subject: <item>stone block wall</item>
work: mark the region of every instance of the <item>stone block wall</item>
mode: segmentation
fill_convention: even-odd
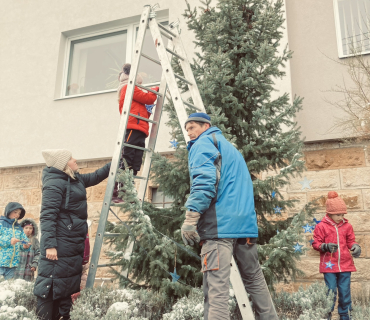
[[[334,190],[341,196],[347,205],[348,213],[346,217],[353,226],[357,241],[363,250],[360,259],[354,259],[357,270],[352,276],[352,286],[354,290],[359,289],[363,286],[370,287],[370,160],[368,150],[368,145],[364,144],[320,143],[322,144],[306,144],[304,154],[307,170],[299,177],[292,179],[290,186],[281,192],[290,199],[298,200],[294,208],[282,214],[283,216],[295,214],[307,203],[316,199],[317,207],[316,219],[321,220],[325,215],[325,204],[328,192]],[[312,238],[312,233],[306,233],[306,241],[304,245],[309,249],[299,263],[299,267],[305,272],[306,276],[297,280],[297,282],[290,285],[290,290],[295,290],[301,285],[306,286],[317,280],[323,280],[323,275],[319,273],[319,252],[313,250],[308,241]],[[311,180],[310,189],[306,188],[302,190],[302,184],[298,183],[305,178]]]
[[[370,161],[367,145],[348,145],[337,143],[323,143],[321,144],[306,144],[304,153],[307,169],[302,176],[291,180],[290,186],[281,191],[284,196],[298,200],[295,206],[288,211],[282,213],[282,217],[290,216],[297,212],[308,202],[323,196],[318,202],[318,207],[316,219],[320,220],[325,214],[325,197],[329,191],[334,190],[343,198],[347,205],[349,211],[346,217],[353,226],[356,235],[356,239],[362,247],[362,257],[354,260],[358,271],[354,273],[352,278],[354,289],[364,285],[370,286]],[[16,201],[23,204],[27,212],[27,216],[39,222],[41,203],[41,174],[44,166],[31,166],[27,167],[0,169],[0,211],[3,212],[6,204],[11,201]],[[104,181],[98,185],[87,189],[88,211],[89,220],[91,220],[90,235],[91,249],[93,247],[107,181]],[[298,263],[300,267],[307,275],[284,289],[296,290],[301,284],[307,285],[317,280],[322,280],[323,276],[319,272],[319,253],[310,248]],[[105,160],[79,162],[80,172],[85,173],[93,172],[109,161]],[[109,268],[100,268],[97,273],[97,277],[107,277],[111,276]],[[309,189],[302,190],[302,186],[299,182],[305,177],[312,181]],[[102,251],[100,263],[107,263],[110,261]],[[150,202],[152,185],[150,181],[146,197]],[[311,234],[306,234],[306,246],[310,247],[308,241],[311,239]],[[124,214],[115,209],[120,218],[125,218]],[[114,217],[110,214],[109,221],[116,221]],[[275,173],[269,172],[264,174],[264,177]]]

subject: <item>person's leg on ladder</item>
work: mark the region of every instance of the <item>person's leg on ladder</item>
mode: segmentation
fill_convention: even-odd
[[[136,176],[137,174],[141,169],[142,162],[144,151],[142,150],[135,149],[135,152],[134,157],[132,163],[132,167],[134,175]],[[134,136],[133,138],[135,145],[140,147],[145,148],[145,144],[146,134],[140,131],[137,131]]]
[[[328,292],[332,291],[334,294],[333,303],[331,311],[329,314],[327,319],[331,320],[332,313],[334,309],[336,300],[337,292],[337,284],[338,286],[337,280],[338,274],[336,273],[324,273],[324,277],[325,283],[328,289]]]
[[[351,282],[351,272],[344,272],[342,273],[338,273],[337,281],[338,287],[338,311],[340,318],[340,320],[348,320],[352,319],[350,314],[352,309],[351,298],[351,290],[350,286]]]
[[[123,149],[120,160],[119,168],[123,170],[125,169],[125,164],[123,160],[124,158],[128,166],[128,168],[131,168],[135,154],[136,149],[124,146]],[[116,180],[115,184],[112,197],[112,201],[116,203],[120,203],[124,201],[119,197],[119,190],[121,186]],[[127,129],[126,131],[124,143],[134,144],[132,141],[132,135],[138,130]]]
[[[258,260],[257,244],[248,244],[245,239],[238,239],[235,244],[234,251],[234,255],[246,290],[251,296],[256,313],[256,320],[278,320],[265,279]]]
[[[201,253],[201,258],[203,277],[204,305],[204,320],[230,320],[228,302],[229,298],[230,278],[230,264],[232,256],[233,244],[233,239],[219,239],[217,240],[206,240],[202,246]]]

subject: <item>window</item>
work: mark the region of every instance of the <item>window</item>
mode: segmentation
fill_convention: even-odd
[[[370,0],[334,0],[334,7],[336,28],[338,48],[339,57],[345,57],[361,53],[370,53],[370,36],[369,32],[370,20]]]
[[[143,76],[143,84],[149,84],[160,83],[162,70],[161,66],[149,60],[144,57],[141,58],[138,72]],[[145,35],[142,51],[145,54],[156,60],[160,60],[159,59],[149,28]],[[162,37],[165,47],[167,47],[168,41],[167,37]],[[168,22],[162,22],[161,25],[168,25]],[[138,31],[138,26],[136,29],[136,36]]]
[[[124,63],[131,62],[132,51],[135,43],[138,28],[137,24],[132,24],[118,30],[103,32],[96,34],[68,38],[69,47],[68,45],[67,70],[62,91],[65,96],[72,96],[102,92],[108,92],[115,91],[118,86],[118,75]],[[142,57],[140,61],[139,70],[143,78],[143,84],[150,84],[159,83],[162,71],[160,66],[147,59]],[[148,28],[145,36],[142,52],[155,59],[158,60],[158,56],[156,52],[151,34]],[[161,24],[168,25],[168,21],[162,21]],[[165,44],[167,45],[167,39],[164,37]]]
[[[116,32],[78,40],[71,41],[70,48],[70,54],[66,92],[66,96],[102,91],[110,89],[116,89],[118,85],[118,74],[122,66],[126,62],[127,30]]]
[[[166,208],[170,207],[173,201],[173,199],[169,197],[164,195],[162,192],[158,191],[158,188],[152,188],[152,203],[155,207],[162,208]]]

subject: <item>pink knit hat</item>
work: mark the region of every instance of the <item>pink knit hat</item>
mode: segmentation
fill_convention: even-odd
[[[347,214],[347,208],[345,202],[338,196],[337,192],[333,191],[330,191],[328,194],[328,198],[326,201],[326,213],[329,214]]]

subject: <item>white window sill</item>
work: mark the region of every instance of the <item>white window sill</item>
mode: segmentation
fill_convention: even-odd
[[[83,94],[78,94],[74,95],[66,96],[59,98],[55,98],[54,101],[69,99],[74,98],[84,97],[94,95],[96,95],[108,93],[117,92],[117,89],[111,89],[109,90],[100,91],[96,92],[92,92]],[[155,82],[157,83],[152,83],[146,84],[144,85],[148,87],[159,86],[160,84],[160,82]]]
[[[94,92],[82,94],[78,94],[74,95],[66,96],[59,98],[54,99],[54,101],[62,100],[67,99],[83,97],[88,96],[102,94],[116,92],[118,91],[115,89],[110,89],[112,90],[108,90],[102,91]]]

